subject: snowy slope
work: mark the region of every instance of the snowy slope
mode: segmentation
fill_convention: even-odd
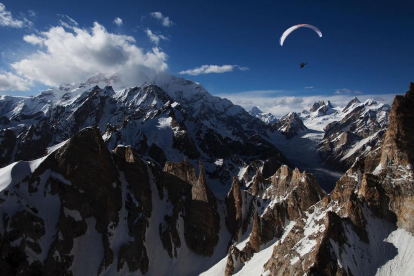
[[[249,111],[249,114],[261,120],[265,123],[268,124],[272,123],[276,123],[278,120],[273,114],[269,113],[262,112],[259,108],[258,106],[254,107]]]

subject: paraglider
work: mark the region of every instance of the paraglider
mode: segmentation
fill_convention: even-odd
[[[305,65],[307,65],[307,63],[303,63],[303,61],[300,65],[300,68],[304,68]]]
[[[280,44],[282,47],[285,40],[290,34],[291,33],[295,30],[302,27],[306,27],[311,29],[315,31],[319,36],[320,37],[322,37],[322,34],[320,30],[316,27],[312,25],[306,24],[297,24],[299,25],[295,25],[289,28],[284,32],[280,38]],[[301,68],[303,68],[302,66]]]

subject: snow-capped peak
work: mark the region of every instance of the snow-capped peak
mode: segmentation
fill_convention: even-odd
[[[260,115],[258,114],[264,113],[258,108],[260,107],[256,106],[252,108],[249,112],[249,114],[251,114],[253,116]]]
[[[254,106],[248,113],[254,117],[258,118],[264,122],[264,123],[268,124],[272,123],[276,123],[278,120],[274,115],[270,113],[266,113],[261,111],[258,106]]]

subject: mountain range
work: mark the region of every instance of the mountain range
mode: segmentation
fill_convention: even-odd
[[[412,138],[413,127],[411,110],[414,105],[414,83],[404,96],[396,96],[392,107],[369,100],[363,103],[354,97],[344,109],[322,100],[301,113],[290,113],[278,120],[256,108],[249,112],[225,99],[213,96],[198,83],[168,75],[159,75],[151,82],[138,87],[125,87],[118,76],[97,75],[83,83],[62,85],[56,89],[49,89],[33,97],[0,97],[0,269],[4,275],[239,275],[290,275],[294,274],[329,275],[409,275],[414,268],[410,261],[414,255],[413,198],[414,194]]]

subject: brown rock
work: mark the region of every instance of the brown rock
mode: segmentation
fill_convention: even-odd
[[[219,225],[220,219],[217,209],[217,201],[207,185],[202,164],[200,160],[199,164],[200,168],[200,174],[197,183],[192,186],[191,195],[191,200],[189,200],[187,210],[188,214],[185,218],[184,230],[186,243],[189,249],[198,254],[205,256],[212,256],[214,252],[214,248],[218,242]]]
[[[256,211],[254,218],[252,230],[252,232],[250,235],[250,244],[254,252],[259,252],[260,250],[260,246],[262,243],[261,237],[262,235],[262,229],[261,220],[259,215]]]
[[[165,165],[163,171],[171,174],[176,176],[184,181],[194,185],[196,184],[198,179],[197,178],[195,170],[193,165],[187,161],[185,160],[182,162],[177,162],[167,161]]]
[[[241,227],[242,221],[242,208],[243,202],[241,190],[240,185],[238,178],[234,175],[232,185],[230,190],[225,199],[227,210],[226,225],[228,229],[232,236],[232,240],[238,241],[238,234]]]

